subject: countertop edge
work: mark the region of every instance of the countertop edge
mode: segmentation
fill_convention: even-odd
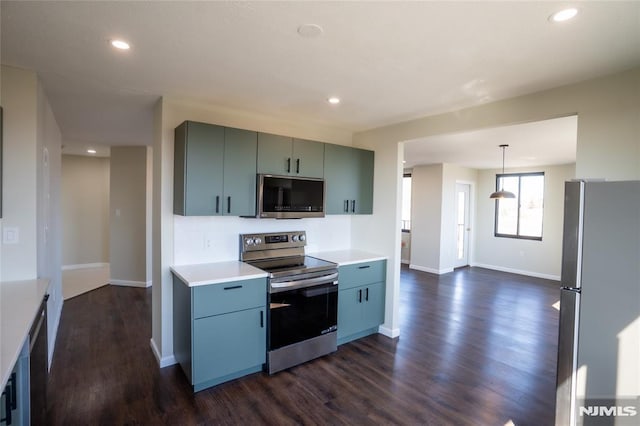
[[[205,264],[183,265],[178,265],[170,267],[171,272],[178,278],[188,287],[193,287],[205,285],[211,285],[229,282],[233,282],[261,278],[265,278],[269,275],[261,270],[250,265],[237,261],[231,261],[227,262],[222,262]],[[181,271],[189,268],[211,268],[211,277],[206,277],[207,274],[200,271],[199,274],[204,275],[206,278],[199,277],[196,279]],[[235,264],[240,268],[246,269],[242,274],[237,271],[233,271],[237,273],[217,273],[213,272],[217,267],[222,271]]]
[[[15,281],[10,281],[11,283],[16,282],[32,283],[35,284],[37,289],[43,288],[41,293],[38,297],[38,301],[32,314],[30,319],[26,325],[23,333],[22,329],[19,334],[23,337],[17,342],[14,350],[9,351],[11,354],[9,358],[10,362],[3,361],[4,364],[2,374],[0,384],[0,390],[4,389],[8,381],[12,371],[20,355],[20,353],[28,337],[29,332],[31,329],[38,313],[38,310],[45,296],[49,292],[50,280],[43,278],[38,278],[38,279]],[[16,344],[16,342],[14,341],[8,343]],[[4,284],[1,281],[0,285]],[[18,324],[19,326],[24,324]]]
[[[317,258],[335,263],[339,266],[346,266],[360,263],[377,261],[388,260],[388,257],[379,254],[358,250],[339,250],[333,251],[308,253],[308,255]]]

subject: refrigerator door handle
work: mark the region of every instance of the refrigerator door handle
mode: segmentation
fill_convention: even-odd
[[[557,378],[556,393],[556,426],[576,425],[576,393],[578,334],[580,299],[581,295],[580,289],[570,288],[563,288],[560,297],[560,318],[558,340]]]

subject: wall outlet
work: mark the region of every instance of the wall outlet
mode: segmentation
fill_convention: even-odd
[[[212,246],[212,239],[208,236],[204,236],[203,239],[203,248],[206,249],[210,249]]]

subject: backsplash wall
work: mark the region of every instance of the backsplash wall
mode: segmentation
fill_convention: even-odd
[[[179,265],[238,260],[239,254],[239,234],[244,233],[294,231],[306,230],[307,236],[306,253],[321,251],[341,250],[351,248],[350,242],[351,234],[351,216],[345,215],[331,215],[324,218],[288,219],[283,220],[230,217],[199,217],[174,215],[174,264]]]

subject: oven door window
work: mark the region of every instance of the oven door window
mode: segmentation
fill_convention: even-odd
[[[273,350],[328,333],[337,330],[337,300],[338,290],[337,286],[331,283],[315,286],[270,294],[270,312],[269,350]]]

